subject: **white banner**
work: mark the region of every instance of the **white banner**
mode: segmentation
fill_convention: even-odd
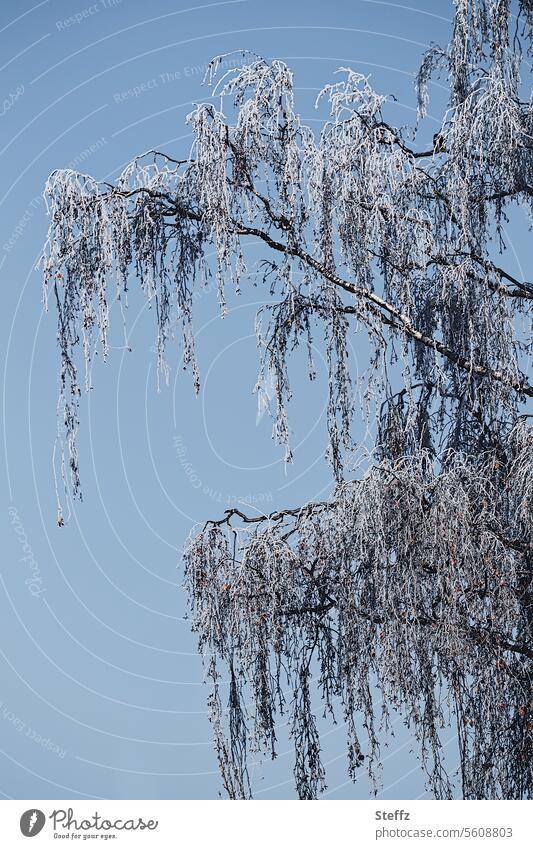
[[[324,849],[329,846],[342,847],[395,846],[475,847],[521,849],[531,845],[532,802],[453,801],[449,802],[420,801],[322,801],[302,807],[298,801],[257,801],[245,802],[217,801],[100,800],[96,801],[11,801],[0,801],[0,830],[2,847],[28,846],[30,839],[35,838],[35,848],[63,845],[67,840],[82,845],[127,847],[185,847],[193,849],[270,849],[274,846]]]

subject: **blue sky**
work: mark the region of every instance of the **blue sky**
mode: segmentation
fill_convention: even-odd
[[[399,125],[415,119],[413,75],[429,42],[447,42],[453,4],[447,0],[413,0],[407,5],[369,0],[263,3],[253,0],[209,3],[127,0],[46,0],[37,4],[4,0],[0,12],[2,107],[0,111],[1,207],[0,265],[4,302],[0,317],[3,389],[2,567],[0,593],[0,761],[0,795],[16,798],[217,798],[220,784],[205,708],[207,689],[185,613],[180,550],[192,526],[239,502],[253,511],[291,506],[328,494],[332,478],[324,461],[325,431],[323,383],[308,384],[298,357],[294,363],[295,398],[291,407],[295,463],[286,471],[281,450],[272,443],[268,416],[256,422],[257,399],[252,393],[257,371],[253,315],[262,301],[261,289],[246,285],[221,323],[214,295],[198,298],[195,322],[203,391],[197,399],[180,365],[180,343],[169,349],[170,385],[156,393],[153,318],[143,301],[134,297],[128,314],[133,352],[113,351],[108,364],[95,366],[94,390],[83,400],[79,455],[85,496],[65,529],[56,527],[51,458],[54,439],[58,367],[54,311],[43,313],[39,273],[35,268],[47,227],[42,191],[48,173],[57,167],[74,166],[99,178],[112,179],[135,154],[156,147],[174,156],[186,156],[191,142],[185,118],[192,104],[210,96],[201,79],[211,56],[243,48],[286,61],[294,71],[298,107],[305,121],[318,121],[313,106],[317,92],[343,64],[372,75],[374,87],[397,97],[389,115]],[[425,793],[418,766],[400,719],[384,753],[383,797],[414,798]],[[331,798],[367,798],[369,787],[363,776],[355,786],[346,779],[343,727],[329,726],[324,742]],[[281,755],[276,763],[254,768],[256,798],[293,798],[291,747],[281,733]],[[365,345],[351,339],[353,361],[364,367]],[[426,133],[438,125],[429,115]]]

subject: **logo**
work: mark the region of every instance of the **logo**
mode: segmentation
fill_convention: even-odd
[[[83,839],[91,837],[99,837],[106,839],[117,836],[114,832],[155,831],[159,824],[158,820],[150,819],[146,820],[142,817],[122,818],[112,820],[103,816],[97,811],[84,819],[76,818],[72,808],[66,809],[55,809],[48,817],[54,836],[60,838],[81,837],[83,832]],[[25,837],[33,837],[41,832],[46,822],[47,817],[40,809],[32,808],[24,812],[20,819],[20,830]]]
[[[23,813],[20,819],[20,829],[23,835],[27,837],[33,837],[40,833],[45,824],[46,818],[44,813],[38,809],[30,809]]]

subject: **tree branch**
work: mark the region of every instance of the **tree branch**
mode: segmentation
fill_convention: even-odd
[[[407,316],[374,292],[346,281],[300,248],[288,246],[275,240],[267,233],[257,228],[246,226],[234,221],[234,232],[238,235],[252,235],[259,238],[275,251],[296,257],[335,285],[354,296],[365,300],[378,308],[374,314],[385,324],[398,332],[403,332],[411,338],[429,348],[438,352],[463,370],[481,377],[486,377],[511,387],[521,394],[533,397],[533,388],[527,381],[515,380],[506,376],[503,372],[490,367],[475,363],[454,351],[443,343],[423,333],[413,326]],[[345,307],[346,313],[355,312],[356,307]],[[382,315],[387,312],[392,318]]]

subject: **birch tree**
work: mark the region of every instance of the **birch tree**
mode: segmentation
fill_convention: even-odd
[[[239,53],[233,70],[220,72],[221,56],[208,67],[212,99],[195,107],[187,119],[194,143],[183,160],[152,150],[131,162],[112,185],[71,170],[54,171],[45,186],[51,226],[42,259],[45,301],[55,302],[61,363],[58,415],[58,523],[64,524],[62,486],[81,496],[77,440],[81,386],[89,387],[95,350],[107,357],[110,302],[126,307],[128,288],[138,284],[155,309],[158,370],[165,377],[167,340],[180,328],[185,366],[200,389],[194,346],[193,294],[214,277],[223,316],[226,290],[247,285],[250,241],[260,244],[264,306],[256,317],[259,358],[258,392],[268,380],[275,393],[273,435],[290,463],[290,354],[297,345],[309,348],[309,377],[314,378],[313,338],[324,339],[328,376],[326,457],[336,481],[328,501],[276,506],[275,512],[257,517],[232,508],[191,532],[184,555],[191,616],[211,684],[209,711],[223,784],[230,798],[250,798],[249,761],[277,755],[277,724],[287,722],[294,745],[294,783],[300,799],[315,799],[326,787],[317,710],[344,724],[349,777],[367,771],[377,792],[380,780],[380,743],[393,713],[400,712],[417,744],[429,792],[438,797],[531,799],[533,788],[533,581],[532,562],[533,436],[528,419],[532,284],[509,272],[505,228],[510,216],[531,216],[533,199],[533,111],[530,93],[533,3],[528,0],[457,0],[449,46],[432,46],[422,60],[416,87],[420,120],[428,108],[428,82],[438,76],[448,89],[448,103],[431,144],[419,144],[417,128],[397,128],[389,119],[389,98],[375,91],[368,76],[346,67],[318,94],[319,105],[328,112],[318,132],[303,124],[295,105],[291,70],[282,62]],[[358,466],[353,465],[354,423],[363,416],[376,423],[375,438]],[[457,732],[460,767],[456,776],[444,763],[442,735],[451,723]],[[355,381],[347,342],[360,339],[371,351],[365,372]]]

